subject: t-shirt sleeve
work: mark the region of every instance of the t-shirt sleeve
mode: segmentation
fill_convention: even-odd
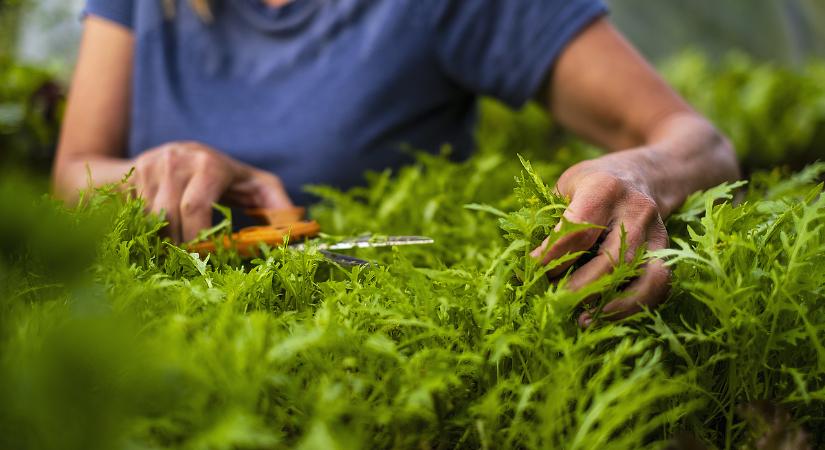
[[[133,29],[133,9],[135,0],[87,0],[86,5],[83,11],[83,17],[90,14],[110,20],[122,25],[130,29]],[[136,0],[139,1],[153,1],[151,0]]]
[[[583,28],[606,13],[606,6],[599,0],[440,0],[430,3],[436,50],[439,61],[447,76],[467,90],[480,94],[493,96],[513,106],[521,106],[536,94],[562,50]]]

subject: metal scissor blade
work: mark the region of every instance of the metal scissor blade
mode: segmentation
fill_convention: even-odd
[[[347,255],[343,255],[338,253],[331,252],[326,250],[320,250],[320,252],[324,257],[333,262],[343,267],[352,267],[361,266],[366,267],[374,265],[369,261]]]
[[[313,246],[318,250],[335,251],[359,248],[372,248],[402,246],[413,245],[426,245],[435,243],[432,238],[419,236],[389,236],[387,237],[364,237],[346,240],[335,243],[318,243]],[[302,243],[290,245],[295,249],[300,250],[306,249],[306,244]]]
[[[333,251],[360,248],[373,248],[418,245],[424,245],[433,244],[434,240],[428,237],[414,236],[390,236],[383,238],[367,237],[347,240],[331,244],[320,244],[318,248],[322,250],[329,250]]]

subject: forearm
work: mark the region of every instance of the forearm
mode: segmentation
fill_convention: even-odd
[[[646,141],[643,146],[636,150],[630,150],[639,154],[645,179],[651,194],[659,207],[662,217],[667,217],[684,202],[687,196],[694,192],[712,187],[726,181],[737,180],[740,176],[736,155],[730,142],[709,122],[696,113],[677,113],[663,119],[646,134]]]
[[[97,187],[118,182],[135,166],[132,160],[103,155],[85,154],[75,154],[59,157],[55,163],[53,174],[53,187],[55,195],[68,203],[73,204],[78,200],[81,191],[90,187]]]
[[[583,169],[607,171],[617,178],[629,181],[655,200],[661,215],[665,217],[682,204],[688,194],[739,177],[736,158],[730,144],[712,125],[698,114],[661,79],[639,53],[605,20],[600,20],[581,33],[559,58],[547,92],[548,106],[560,123],[586,139],[614,152],[602,158],[602,162]]]
[[[134,47],[132,31],[110,20],[89,14],[85,19],[83,37],[67,103],[60,140],[53,170],[53,187],[55,195],[71,203],[76,202],[80,191],[89,187],[119,182],[134,164],[125,158],[123,151],[126,147],[130,121],[131,87]]]

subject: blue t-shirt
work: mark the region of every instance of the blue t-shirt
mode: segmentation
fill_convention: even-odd
[[[257,0],[232,0],[212,1],[214,20],[206,24],[188,5],[188,0],[177,0],[176,13],[171,21],[164,13],[163,0],[88,0],[86,12],[118,23],[132,30],[136,42],[128,155],[133,156],[169,141],[188,140],[203,142],[240,160],[280,175],[292,199],[300,204],[311,200],[301,189],[305,184],[327,184],[343,188],[358,184],[366,170],[380,170],[409,162],[411,148],[438,151],[443,144],[452,144],[456,158],[466,157],[472,150],[477,96],[487,94],[519,107],[538,92],[558,54],[579,31],[606,11],[600,0],[295,0],[277,9]]]

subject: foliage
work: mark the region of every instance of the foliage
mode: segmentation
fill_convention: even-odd
[[[25,3],[28,3],[24,0],[0,0],[0,57],[8,56],[12,53],[16,39],[17,32],[19,27],[19,17]]]
[[[813,182],[825,174],[825,163],[811,166],[793,177],[783,180],[779,171],[755,176],[750,189],[738,205],[714,203],[719,199],[729,198],[730,187],[692,198],[683,210],[704,203],[704,212],[697,215],[686,213],[673,218],[671,228],[686,226],[686,232],[674,240],[675,248],[657,253],[675,265],[676,302],[650,327],[670,347],[680,366],[695,373],[716,404],[711,407],[712,415],[726,421],[725,429],[735,430],[734,417],[738,402],[768,399],[792,405],[810,429],[821,430],[825,419],[822,394],[825,351],[822,344],[822,334],[825,329],[825,264],[825,197],[822,184]],[[725,435],[728,444],[735,433]]]
[[[574,319],[582,301],[597,296],[600,304],[622,295],[622,287],[642,270],[645,254],[578,292],[567,291],[565,277],[552,284],[528,253],[547,234],[556,239],[577,228],[567,223],[554,232],[566,203],[549,188],[565,168],[595,152],[554,129],[537,107],[514,113],[485,101],[479,134],[480,152],[464,163],[422,153],[415,164],[396,172],[370,173],[368,186],[345,192],[318,186],[311,189],[324,200],[311,211],[330,235],[425,234],[437,241],[429,247],[355,251],[356,256],[377,262],[369,268],[344,269],[327,262],[319,252],[272,248],[252,262],[227,253],[201,258],[162,240],[160,218],[144,215],[144,205],[108,187],[85,197],[77,208],[67,209],[49,198],[24,175],[0,174],[0,420],[0,448],[31,449],[188,448],[206,449],[353,448],[493,448],[640,449],[665,447],[673,436],[689,435],[713,448],[780,448],[781,444],[825,446],[825,198],[822,194],[825,164],[813,164],[793,175],[784,169],[755,173],[749,182],[720,186],[692,196],[667,224],[675,246],[656,253],[675,269],[671,299],[661,308],[615,325],[596,320],[596,326],[580,331]],[[788,147],[799,158],[819,143],[815,95],[803,98],[778,90],[752,110],[722,104],[722,86],[694,93],[701,109],[718,103],[721,125],[742,131],[733,135],[745,159],[757,165],[773,160],[759,138],[767,133],[742,117],[770,117],[770,107],[801,118],[800,133],[780,119],[770,148]],[[781,74],[810,90],[814,75]],[[765,68],[767,79],[780,72]]]
[[[55,74],[48,70],[19,63],[12,58],[0,55],[0,164],[23,164],[41,171],[48,170],[56,142],[64,102],[63,89],[56,80]]]
[[[731,138],[746,169],[771,168],[778,164],[788,164],[796,168],[824,155],[825,141],[825,63],[820,60],[813,60],[800,71],[767,63],[756,62],[741,53],[730,54],[720,65],[713,65],[700,53],[687,52],[665,64],[664,72],[667,79],[693,104],[706,115]]]
[[[346,193],[316,187],[326,200],[313,211],[332,234],[423,232],[437,238],[433,247],[359,251],[358,255],[380,263],[370,268],[343,269],[326,262],[318,252],[273,248],[258,260],[241,264],[226,254],[205,260],[162,243],[159,219],[144,216],[142,203],[107,189],[85,198],[78,209],[66,210],[9,176],[1,177],[0,204],[22,233],[0,233],[0,430],[0,447],[21,449],[196,448],[661,448],[676,432],[687,432],[714,446],[730,448],[756,441],[736,410],[756,399],[783,404],[818,444],[822,444],[825,301],[825,199],[816,180],[825,172],[825,164],[814,165],[790,178],[778,171],[756,175],[739,201],[733,202],[736,186],[724,186],[693,196],[669,223],[676,247],[659,253],[676,268],[671,301],[662,310],[618,324],[601,323],[583,332],[573,318],[580,302],[596,293],[605,301],[622,294],[620,287],[639,272],[642,259],[626,265],[576,294],[549,282],[527,252],[559,222],[565,203],[545,185],[574,160],[562,150],[557,158],[529,163],[503,154],[508,142],[493,140],[468,162],[454,163],[443,157],[424,156],[396,176],[372,174],[369,186]],[[573,230],[564,226],[555,238]]]

